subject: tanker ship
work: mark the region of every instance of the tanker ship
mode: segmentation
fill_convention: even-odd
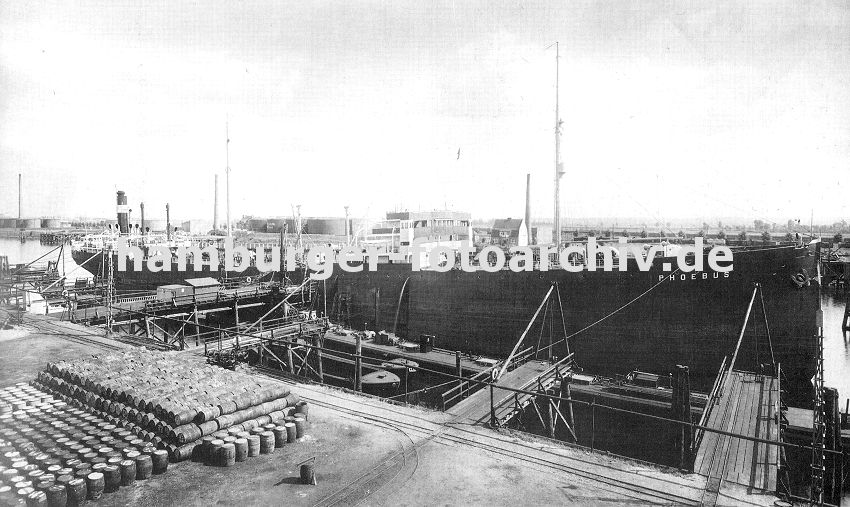
[[[385,330],[412,341],[425,334],[434,336],[436,346],[475,355],[507,357],[553,283],[560,296],[569,343],[578,363],[598,373],[612,375],[641,368],[668,371],[676,364],[690,365],[694,387],[708,390],[725,355],[731,357],[756,283],[761,287],[739,355],[739,365],[770,364],[772,352],[791,385],[805,385],[814,373],[816,314],[819,306],[816,244],[734,249],[732,272],[712,271],[705,253],[703,272],[681,273],[664,269],[667,263],[675,267],[676,258],[662,254],[652,259],[649,271],[641,271],[629,256],[627,270],[571,272],[557,267],[546,271],[515,272],[507,269],[494,272],[453,269],[443,272],[430,269],[414,270],[406,247],[413,243],[454,247],[472,238],[469,213],[429,212],[425,213],[389,213],[385,222],[378,224],[359,242],[361,246],[381,245],[388,257],[378,264],[376,271],[346,272],[335,264],[331,276],[322,283],[324,298],[318,305],[333,320],[360,329]],[[117,252],[89,238],[72,248],[73,259],[101,278],[109,264],[106,255],[112,255],[114,283],[118,289],[149,289],[201,276],[221,278],[280,276],[280,272],[262,274],[253,264],[241,273],[224,271],[223,260],[216,271],[205,264],[195,273],[192,261],[183,272],[177,270],[176,260],[169,271],[150,272],[143,261],[141,271],[118,271]],[[168,247],[215,244],[223,238],[171,238]],[[301,283],[305,270],[286,273],[290,283]],[[150,236],[144,240],[148,249],[156,243]],[[562,344],[553,348],[556,354],[566,353]],[[251,256],[260,255],[261,247],[255,246]]]

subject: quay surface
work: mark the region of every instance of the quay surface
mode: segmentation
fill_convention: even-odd
[[[310,427],[304,443],[292,444],[226,470],[189,461],[170,465],[169,473],[104,496],[98,505],[190,505],[235,504],[352,505],[361,501],[371,505],[440,504],[481,505],[529,504],[550,505],[698,505],[702,500],[707,481],[704,475],[682,473],[676,470],[575,447],[557,441],[509,430],[493,430],[479,424],[471,424],[466,415],[388,403],[380,399],[323,386],[279,379],[310,403]],[[46,362],[72,358],[127,345],[96,335],[95,330],[44,315],[27,315],[23,327],[0,331],[0,356],[20,363],[20,370],[12,372],[4,367],[0,372],[0,386],[8,385],[43,368]],[[730,498],[721,495],[718,504],[771,505],[776,497],[754,493]],[[315,456],[318,485],[308,487],[298,482],[298,464]],[[21,353],[24,348],[41,351],[34,354]],[[86,341],[84,348],[74,340]]]

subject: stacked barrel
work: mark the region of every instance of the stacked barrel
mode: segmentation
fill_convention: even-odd
[[[33,385],[19,384],[0,390],[0,505],[48,505],[53,506],[80,505],[136,481],[150,478],[152,473],[158,474],[167,471],[168,452],[157,448],[151,443],[135,438],[130,441],[131,432],[97,415],[49,394]]]
[[[20,384],[0,390],[0,505],[18,505],[22,500],[31,505],[73,505],[168,470],[168,463],[194,457],[219,466],[229,466],[248,457],[271,452],[285,444],[296,442],[307,430],[307,405],[278,383],[215,367],[177,353],[132,349],[124,352],[50,364],[29,384]]]

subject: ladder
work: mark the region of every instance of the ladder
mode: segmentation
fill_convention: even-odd
[[[817,340],[817,366],[814,381],[815,398],[813,412],[812,454],[811,467],[811,482],[810,505],[822,505],[823,501],[825,466],[824,467],[826,427],[824,420],[824,406],[823,391],[824,387],[823,366],[823,335],[819,326]]]

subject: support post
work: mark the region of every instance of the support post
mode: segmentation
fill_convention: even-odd
[[[566,391],[570,416],[570,421],[572,429],[573,427],[573,432],[575,443],[578,443],[577,434],[577,426],[575,416],[574,417],[573,405],[571,397],[571,391],[570,387],[569,382],[567,382]]]
[[[595,396],[591,403],[591,450],[595,450],[595,411],[596,401]]]
[[[549,437],[555,439],[556,414],[556,407],[552,401],[548,399],[549,412],[548,410]]]
[[[676,432],[675,446],[679,456],[679,469],[684,470],[690,470],[691,466],[694,439],[691,414],[689,375],[689,367],[680,365],[676,365],[674,372],[673,391],[671,410],[671,418],[688,424],[680,424]]]
[[[197,304],[196,306],[195,304],[194,311],[195,336],[196,346],[199,346],[200,342],[200,329]]]
[[[359,392],[362,391],[362,361],[361,357],[362,351],[362,337],[360,333],[356,333],[356,341],[355,374],[355,390]]]
[[[460,351],[455,351],[456,367],[456,376],[462,377],[461,353]],[[463,380],[459,380],[458,389],[459,387],[459,393],[462,400],[463,394]]]
[[[287,352],[287,356],[290,374],[294,375],[295,374],[293,358],[292,343],[288,338],[286,344]]]
[[[497,425],[495,410],[494,401],[494,387],[492,383],[489,384],[490,404],[490,424],[491,428],[495,428]]]
[[[323,347],[323,336],[317,336],[315,342],[317,346],[318,370],[320,383],[324,383],[323,360],[323,353],[322,355]]]

